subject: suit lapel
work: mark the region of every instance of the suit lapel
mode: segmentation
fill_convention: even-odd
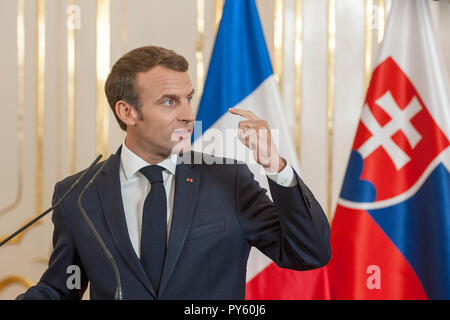
[[[183,247],[191,222],[194,211],[201,178],[201,172],[194,166],[189,164],[181,163],[177,165],[175,175],[175,188],[173,214],[168,244],[164,266],[159,293],[159,297],[163,293],[173,272]]]
[[[156,296],[155,291],[150,282],[133,248],[129,237],[122,200],[119,171],[120,167],[120,154],[121,148],[113,157],[115,157],[111,162],[111,164],[103,169],[103,175],[98,177],[96,184],[103,211],[104,216],[114,240],[122,257],[129,266],[135,275],[143,284],[152,295]]]

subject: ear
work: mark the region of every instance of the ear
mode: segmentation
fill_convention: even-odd
[[[121,100],[119,100],[115,105],[115,111],[120,120],[125,123],[128,127],[135,126],[138,119],[138,113],[136,109],[131,105],[125,101]]]

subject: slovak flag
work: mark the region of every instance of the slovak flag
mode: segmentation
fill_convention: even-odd
[[[331,230],[332,260],[328,266],[333,298],[340,299],[450,299],[450,102],[448,84],[433,31],[431,19],[426,0],[395,0],[393,4],[363,107]]]
[[[233,107],[252,111],[258,118],[266,120],[271,128],[271,134],[277,145],[280,155],[300,174],[297,158],[285,118],[277,83],[274,76],[257,9],[254,0],[225,0],[222,17],[218,30],[194,129],[192,149],[221,157],[236,159],[247,162],[257,181],[270,193],[266,175],[253,158],[252,152],[237,139],[238,121],[246,120],[228,112],[228,108]],[[329,293],[328,283],[324,281],[325,272],[315,272],[316,270],[301,272],[278,268],[275,264],[256,249],[252,249],[248,260],[247,276],[246,299],[293,299],[322,298]],[[314,287],[313,291],[309,290],[310,287]]]

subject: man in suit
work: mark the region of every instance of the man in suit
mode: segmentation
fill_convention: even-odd
[[[116,154],[112,155],[93,185],[86,190],[83,199],[85,210],[117,264],[121,279],[124,299],[243,299],[245,295],[246,267],[251,245],[256,247],[281,267],[297,270],[309,270],[326,265],[331,257],[329,224],[319,204],[301,179],[278,153],[266,121],[258,119],[251,111],[233,109],[229,112],[248,119],[239,123],[238,134],[240,140],[253,151],[255,159],[266,170],[273,202],[259,185],[246,165],[188,151],[195,118],[190,103],[194,92],[188,73],[188,63],[183,57],[170,50],[158,47],[148,46],[131,51],[118,60],[113,67],[105,85],[105,91],[110,105],[122,129],[127,131],[126,139]],[[31,287],[18,299],[80,299],[90,282],[90,298],[95,299],[113,299],[116,285],[113,270],[103,251],[79,211],[76,200],[90,177],[86,177],[74,191],[54,211],[52,218],[54,225],[53,243],[54,249],[49,262],[49,266],[36,286]],[[82,173],[78,173],[56,184],[54,194],[55,203]],[[77,266],[80,271],[80,286],[68,286],[69,266]]]

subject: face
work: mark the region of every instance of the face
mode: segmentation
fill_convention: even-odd
[[[173,153],[185,152],[189,149],[194,120],[195,120],[191,105],[191,102],[194,92],[191,81],[187,72],[180,72],[168,69],[162,66],[156,66],[148,71],[137,74],[137,79],[138,89],[141,105],[140,111],[134,108],[130,114],[133,120],[131,124],[127,123],[127,146],[133,148],[138,154],[145,157],[164,158]]]

